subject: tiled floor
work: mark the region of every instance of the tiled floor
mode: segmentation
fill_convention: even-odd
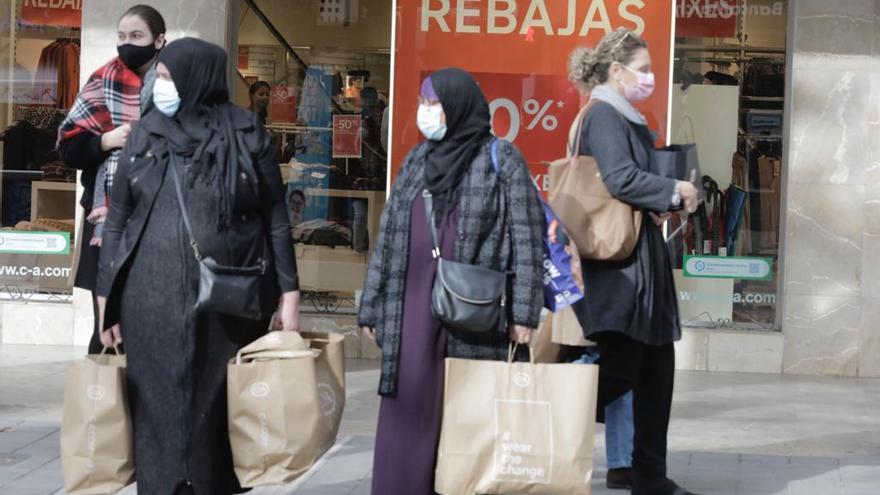
[[[743,374],[681,372],[677,376],[675,406],[670,433],[670,475],[688,487],[706,495],[879,495],[880,487],[880,380],[863,380]],[[61,492],[61,467],[58,458],[58,439],[64,372],[69,362],[82,356],[83,348],[0,346],[0,495],[43,495]],[[347,374],[348,395],[346,412],[337,446],[313,470],[292,485],[253,490],[254,495],[279,494],[337,495],[364,495],[369,493],[373,438],[378,407],[376,395],[377,363],[369,361],[350,361]],[[626,493],[604,489],[604,460],[603,435],[598,434],[593,494],[602,495]],[[135,494],[134,486],[122,493]]]

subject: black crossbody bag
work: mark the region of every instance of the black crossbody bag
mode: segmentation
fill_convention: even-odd
[[[483,267],[442,259],[439,245],[433,207],[433,200],[429,191],[425,190],[423,196],[433,249],[431,254],[437,263],[431,297],[432,315],[449,327],[458,330],[473,332],[485,332],[498,329],[503,330],[506,326],[506,304],[507,274]]]
[[[262,280],[268,266],[264,260],[257,266],[239,267],[220,266],[211,256],[203,257],[194,236],[177,172],[172,168],[172,174],[184,224],[189,237],[189,242],[199,266],[199,293],[195,308],[201,312],[210,312],[256,320],[261,319],[260,293]]]

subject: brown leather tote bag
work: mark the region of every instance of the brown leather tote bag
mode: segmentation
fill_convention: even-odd
[[[567,157],[551,162],[549,172],[550,179],[549,202],[573,239],[582,258],[593,260],[612,261],[627,259],[632,253],[638,242],[642,220],[642,211],[611,196],[605,185],[597,162],[593,156],[577,156],[580,146],[583,121],[593,102],[581,110],[572,126],[574,147],[568,147]],[[569,144],[573,140],[570,133]]]

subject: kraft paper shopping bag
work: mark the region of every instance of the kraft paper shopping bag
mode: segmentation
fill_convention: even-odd
[[[593,440],[599,367],[592,365],[514,363],[457,359],[446,359],[444,409],[434,489],[440,494],[459,495],[526,493],[548,495],[589,495],[593,466]]]
[[[534,361],[538,363],[558,363],[560,356],[560,345],[552,341],[552,325],[553,319],[548,315],[541,324],[538,330],[533,333],[529,345]]]
[[[132,482],[134,473],[132,427],[127,399],[125,377],[126,356],[104,354],[90,355],[68,367],[65,384],[60,441],[60,449],[65,491],[70,494],[77,495],[114,493]]]
[[[236,475],[243,487],[288,483],[303,474],[335,443],[345,402],[343,335],[326,333],[271,332],[241,350],[228,366],[228,384],[229,432]]]
[[[558,344],[570,346],[579,346],[583,347],[595,345],[585,338],[580,324],[572,307],[567,307],[553,314],[552,323],[552,341]]]

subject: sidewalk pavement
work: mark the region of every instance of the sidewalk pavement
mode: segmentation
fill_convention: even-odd
[[[706,495],[879,495],[880,487],[880,380],[851,379],[726,373],[680,372],[677,376],[675,403],[669,438],[669,470],[672,477],[690,489]],[[0,495],[40,495],[62,493],[61,469],[58,454],[58,439],[64,372],[69,362],[81,357],[85,349],[69,347],[0,346]],[[375,394],[378,373],[376,361],[348,361],[347,366],[348,404],[337,444],[307,475],[284,487],[265,487],[250,492],[256,495],[281,494],[314,495],[368,495],[378,401]],[[604,489],[605,468],[603,438],[600,428],[597,440],[593,493],[597,495],[626,494]],[[132,486],[121,493],[132,495],[137,492]]]

